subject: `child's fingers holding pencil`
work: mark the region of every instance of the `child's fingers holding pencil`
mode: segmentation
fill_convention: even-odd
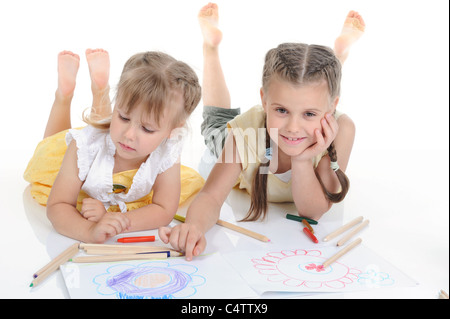
[[[206,246],[206,240],[202,232],[197,229],[194,225],[188,224],[180,224],[170,229],[168,228],[161,228],[159,233],[161,238],[165,243],[169,242],[172,247],[176,250],[185,252],[186,260],[191,261],[193,256],[197,256],[202,253]]]

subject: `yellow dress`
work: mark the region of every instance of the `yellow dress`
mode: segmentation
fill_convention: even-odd
[[[44,206],[46,205],[52,186],[61,166],[63,158],[67,148],[65,137],[68,131],[66,130],[46,138],[40,142],[36,148],[33,156],[29,162],[24,174],[24,179],[31,184],[31,193],[33,198],[40,204]],[[194,170],[188,167],[181,165],[181,193],[179,205],[183,204],[187,199],[198,192],[204,184],[204,179]],[[113,174],[113,184],[123,185],[126,189],[130,188],[133,182],[133,178],[138,170],[136,169]],[[125,203],[128,211],[142,207],[151,203],[152,197],[152,191],[150,193],[137,200]],[[80,211],[83,198],[89,197],[82,189],[78,195],[77,208]],[[121,211],[118,205],[111,205],[107,211]]]

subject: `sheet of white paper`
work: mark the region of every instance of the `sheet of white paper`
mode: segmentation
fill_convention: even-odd
[[[271,250],[241,251],[224,254],[224,256],[254,290],[260,294],[270,291],[291,292],[344,292],[364,290],[381,287],[413,286],[417,283],[373,252],[361,245],[351,251],[327,268],[323,268],[322,263],[342,248],[335,247],[322,247],[315,249],[281,249],[271,248]]]
[[[73,263],[67,263],[60,267],[71,298],[109,298],[130,299],[173,298],[239,298],[256,297],[257,295],[222,257],[218,252],[210,255],[198,257],[189,263],[183,257],[154,261],[127,261],[111,263],[95,263],[91,264]]]

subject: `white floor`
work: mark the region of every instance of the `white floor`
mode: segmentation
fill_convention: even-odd
[[[302,19],[295,19],[295,10],[285,10],[283,6],[292,6],[299,1],[280,0],[275,7],[271,1],[218,1],[223,9],[222,27],[226,30],[222,55],[234,103],[246,109],[257,103],[262,55],[268,48],[283,41],[331,42],[349,9],[359,10],[365,17],[368,27],[365,35],[355,48],[345,67],[342,107],[354,120],[357,126],[357,135],[347,174],[351,182],[351,190],[343,205],[337,207],[321,221],[330,227],[361,215],[370,220],[370,225],[362,235],[364,244],[418,282],[418,287],[339,295],[343,298],[437,298],[440,288],[449,292],[449,223],[448,20],[448,2],[440,1],[353,1],[327,2],[328,6],[319,7],[311,2],[296,10]],[[125,7],[108,1],[102,4],[111,11],[94,25],[98,30],[106,21],[111,30],[99,41],[84,23],[80,25],[75,18],[62,15],[69,2],[29,1],[29,12],[41,11],[42,15],[29,15],[14,3],[0,4],[0,10],[4,15],[0,22],[0,30],[15,30],[2,35],[2,46],[9,49],[0,51],[1,131],[2,141],[0,160],[0,214],[3,227],[0,236],[0,298],[67,298],[68,294],[61,276],[58,272],[34,290],[29,288],[32,274],[70,241],[56,234],[45,216],[45,210],[32,200],[22,175],[35,146],[42,136],[56,83],[56,54],[62,49],[73,49],[82,55],[85,48],[99,46],[110,50],[113,68],[112,79],[116,79],[126,58],[132,54],[144,50],[161,49],[191,63],[201,76],[201,42],[195,19],[196,12],[204,1],[177,2],[192,19],[182,15],[176,18],[186,26],[179,40],[179,46],[168,40],[177,36],[176,31],[152,32],[170,21],[155,12],[173,12],[166,2],[145,2],[152,14],[148,34],[133,33],[131,38],[125,24],[134,30],[148,30],[141,16],[118,26],[117,21]],[[199,130],[201,111],[200,106],[191,119],[192,135],[183,155],[183,163],[196,169],[204,149]],[[74,125],[80,125],[79,114],[89,103],[89,85],[86,65],[82,62],[73,110]],[[250,48],[235,20],[243,21],[252,4],[257,3],[260,19],[254,19],[248,31],[253,40]],[[238,215],[247,209],[248,199],[240,193],[233,193],[228,201]],[[88,10],[101,10],[101,4],[80,1],[73,14],[81,14]],[[320,12],[327,23],[327,28],[309,29],[317,24],[317,17],[306,12]],[[275,213],[290,206],[273,205],[270,210]],[[250,226],[262,230],[269,225],[262,223]],[[398,22],[395,33],[389,23],[394,19]],[[289,29],[289,23],[298,23],[298,31]],[[281,23],[267,24],[272,17]],[[212,241],[209,249],[221,248]],[[140,4],[140,0],[132,0],[127,4]],[[66,22],[67,28],[53,28]],[[30,57],[30,46],[36,49]]]

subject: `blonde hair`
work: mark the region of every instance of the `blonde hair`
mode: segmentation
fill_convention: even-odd
[[[145,52],[136,54],[129,58],[125,64],[117,87],[117,91],[115,97],[115,107],[123,108],[125,112],[130,112],[140,104],[147,105],[144,116],[152,116],[159,125],[165,110],[171,104],[169,103],[177,93],[183,96],[184,107],[180,110],[171,111],[170,114],[174,114],[172,123],[171,124],[173,128],[178,126],[184,122],[195,109],[199,102],[201,97],[201,88],[196,74],[186,63],[177,60],[167,54],[160,52]],[[84,116],[84,120],[89,124],[99,128],[108,129],[111,122],[111,118],[100,121]]]
[[[340,95],[341,70],[341,64],[331,49],[327,47],[318,45],[310,45],[299,43],[285,43],[268,51],[265,58],[262,80],[262,86],[265,93],[268,90],[271,80],[275,77],[291,84],[299,86],[326,81],[329,94],[332,100]],[[251,200],[251,206],[246,216],[242,221],[254,221],[266,215],[267,209],[267,173],[261,174],[259,168],[256,172],[252,185]],[[323,190],[329,201],[334,202],[338,202],[343,200],[348,191],[349,186],[349,182],[344,172],[339,169],[336,172],[341,185],[341,192],[336,194],[332,193],[326,190],[319,176],[316,173]],[[333,141],[328,149],[329,156],[332,162],[337,162],[337,156]],[[266,148],[270,148],[270,138],[266,128]],[[269,166],[270,160],[260,164],[260,168]]]

